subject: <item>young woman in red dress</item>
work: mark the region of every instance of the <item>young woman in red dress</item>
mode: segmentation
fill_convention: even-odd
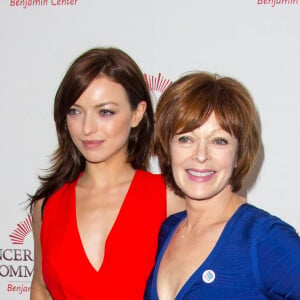
[[[41,186],[30,199],[33,216],[34,248],[35,255],[34,270],[31,291],[31,299],[142,299],[147,278],[153,266],[159,228],[166,216],[183,208],[183,201],[167,189],[161,175],[152,174],[147,171],[153,140],[154,117],[149,92],[142,73],[134,61],[123,51],[113,48],[96,48],[85,52],[74,61],[65,75],[59,87],[55,98],[54,115],[58,140],[58,147],[52,158],[52,165],[46,175],[41,178]]]

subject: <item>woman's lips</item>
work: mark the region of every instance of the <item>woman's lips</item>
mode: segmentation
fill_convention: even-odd
[[[105,140],[85,140],[81,142],[83,143],[83,144],[86,148],[90,149],[94,149],[102,145],[104,141]]]
[[[188,176],[193,180],[200,181],[202,182],[210,180],[214,175],[216,173],[215,171],[206,169],[207,170],[191,169],[187,169]]]

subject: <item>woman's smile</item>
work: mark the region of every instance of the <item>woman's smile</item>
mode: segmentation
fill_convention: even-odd
[[[86,149],[90,149],[92,150],[97,148],[101,146],[105,141],[106,140],[83,140],[82,142],[84,146]]]

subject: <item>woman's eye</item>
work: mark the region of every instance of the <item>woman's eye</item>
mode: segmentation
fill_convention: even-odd
[[[181,143],[187,143],[191,141],[189,137],[187,136],[182,136],[178,138],[178,141]]]
[[[103,110],[100,110],[99,114],[103,116],[109,116],[114,114],[114,111],[106,109],[101,109]]]
[[[228,141],[226,139],[222,138],[218,138],[214,140],[215,144],[220,145],[227,145],[228,143]]]
[[[79,113],[79,111],[75,108],[70,108],[68,114],[71,115],[75,115]]]

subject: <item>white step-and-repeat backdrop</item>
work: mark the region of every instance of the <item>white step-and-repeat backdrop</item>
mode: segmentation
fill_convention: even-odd
[[[186,0],[113,0],[109,1],[91,0],[0,0],[0,60],[1,72],[0,105],[1,151],[0,162],[1,170],[0,225],[0,299],[28,299],[33,268],[33,246],[30,217],[26,205],[27,193],[33,193],[38,186],[37,174],[49,166],[49,156],[57,146],[53,118],[53,100],[57,87],[71,61],[85,50],[98,46],[115,46],[124,50],[134,58],[152,84],[154,102],[159,96],[165,84],[190,70],[204,70],[235,77],[247,86],[255,99],[261,118],[263,145],[254,170],[247,180],[243,193],[247,195],[248,201],[277,215],[300,230],[299,192],[300,166],[300,5],[297,0]],[[154,162],[153,171],[158,172]]]

